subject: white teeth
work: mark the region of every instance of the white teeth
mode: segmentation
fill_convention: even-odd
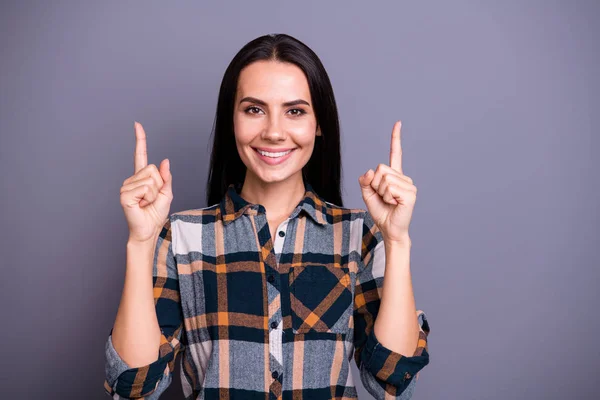
[[[277,152],[275,153],[262,151],[257,149],[257,150],[261,155],[273,158],[276,158],[281,157],[290,153],[293,150],[289,150],[285,152]]]

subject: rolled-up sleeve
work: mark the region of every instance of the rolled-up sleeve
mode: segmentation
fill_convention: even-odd
[[[354,306],[354,338],[355,352],[354,357],[360,372],[360,378],[367,391],[376,399],[394,398],[407,400],[411,398],[416,381],[413,377],[429,363],[428,338],[430,327],[425,313],[421,310],[416,310],[420,328],[417,346],[413,354],[405,355],[395,352],[381,344],[375,335],[373,327],[379,310],[385,265],[385,250],[382,236],[369,213],[366,212],[363,224],[361,258],[356,280]]]
[[[135,368],[130,368],[113,347],[112,329],[105,344],[105,374],[104,391],[115,399],[144,399],[148,400],[157,399],[171,383],[174,366],[178,354],[186,347],[182,344],[183,322],[176,262],[173,250],[171,233],[171,216],[162,228],[157,241],[153,264],[153,281],[155,308],[161,332],[161,341],[156,360],[148,365]]]

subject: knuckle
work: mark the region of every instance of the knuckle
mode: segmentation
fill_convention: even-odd
[[[158,169],[156,167],[152,169],[152,171],[151,176],[158,182],[162,182],[162,178]]]

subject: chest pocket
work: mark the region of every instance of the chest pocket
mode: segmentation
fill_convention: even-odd
[[[290,301],[293,333],[325,332],[332,333],[345,333],[348,329],[349,318],[353,311],[353,298],[351,286],[351,279],[348,267],[339,267],[327,265],[310,264],[302,266],[295,266],[290,269],[289,279],[290,289]]]

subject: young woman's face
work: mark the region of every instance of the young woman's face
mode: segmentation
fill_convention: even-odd
[[[241,159],[247,168],[247,175],[251,174],[260,181],[267,183],[280,182],[290,178],[301,176],[302,169],[310,159],[314,146],[315,136],[319,134],[307,80],[302,70],[293,64],[274,61],[257,61],[244,68],[240,73],[234,107],[234,129],[237,149]]]

